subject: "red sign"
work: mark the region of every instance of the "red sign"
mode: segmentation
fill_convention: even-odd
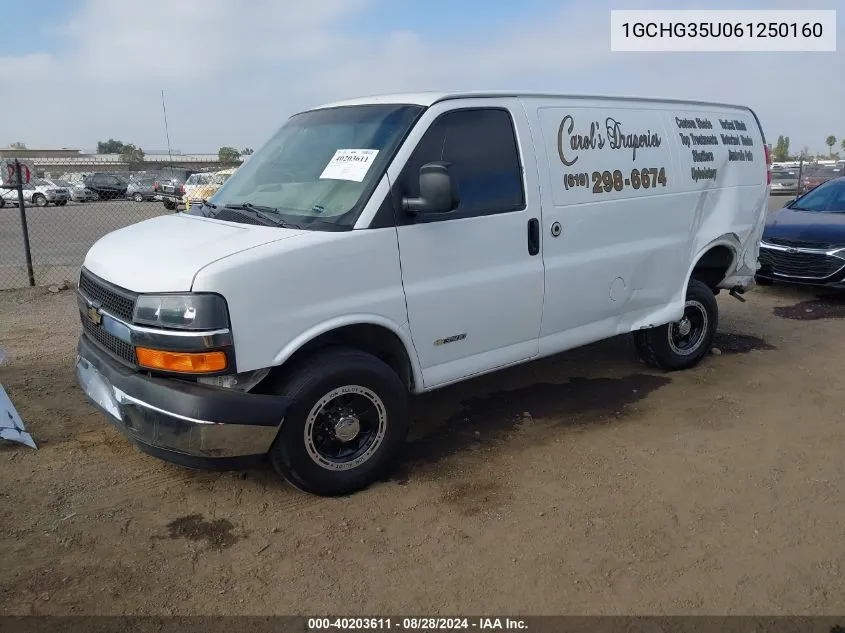
[[[18,184],[17,179],[17,171],[15,162],[7,160],[5,164],[5,173],[3,173],[3,184],[10,186],[15,186]],[[20,162],[21,177],[23,186],[29,184],[33,175],[31,167],[27,164],[23,162]]]

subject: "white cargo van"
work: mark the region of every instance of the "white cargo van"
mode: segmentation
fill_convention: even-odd
[[[321,495],[347,494],[383,476],[397,460],[406,436],[410,395],[631,331],[644,361],[669,371],[692,367],[708,353],[717,327],[716,294],[723,288],[738,297],[753,284],[770,183],[770,154],[756,116],[748,107],[670,100],[507,93],[401,94],[336,103],[295,115],[208,200],[189,212],[151,219],[105,235],[88,252],[79,281],[78,298],[83,330],[78,349],[77,378],[87,394],[141,450],[187,466],[237,466],[265,458],[296,487]]]

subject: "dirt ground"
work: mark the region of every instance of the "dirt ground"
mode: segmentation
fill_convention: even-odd
[[[345,499],[308,497],[279,481],[269,469],[234,474],[187,471],[141,454],[86,403],[71,375],[79,323],[71,290],[55,294],[40,289],[0,292],[0,344],[9,356],[0,378],[40,448],[36,451],[9,442],[0,446],[0,613],[7,614],[425,614],[498,613],[543,614],[823,614],[845,611],[842,490],[845,483],[843,398],[845,301],[794,288],[755,288],[744,305],[723,294],[718,350],[693,371],[671,374],[650,371],[636,361],[627,338],[619,338],[420,397],[406,466],[394,478]]]

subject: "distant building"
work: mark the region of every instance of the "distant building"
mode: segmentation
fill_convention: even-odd
[[[176,167],[186,167],[194,169],[217,169],[230,166],[220,164],[217,154],[183,154],[177,151],[157,150],[145,151],[144,163],[130,164],[123,162],[119,154],[100,154],[68,148],[52,149],[36,149],[7,147],[0,149],[0,157],[25,159],[33,164],[40,175],[50,175],[55,176],[63,173],[72,172],[84,173],[100,171],[116,172],[121,171],[152,171],[172,165]]]

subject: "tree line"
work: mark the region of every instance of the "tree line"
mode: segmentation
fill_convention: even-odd
[[[833,148],[839,140],[841,149],[845,152],[845,139],[840,140],[834,135],[826,136],[825,143],[829,148],[827,156],[820,155],[812,156],[810,153],[809,148],[805,146],[797,155],[790,153],[790,140],[788,136],[779,135],[772,149],[772,157],[775,162],[793,161],[802,159],[807,160],[814,158],[822,158],[839,159],[840,155],[839,152],[834,152]]]
[[[121,161],[131,165],[138,165],[143,164],[145,156],[144,150],[134,144],[128,143],[113,139],[97,142],[97,154],[116,154],[120,155]],[[218,154],[218,161],[223,164],[232,165],[236,165],[242,163],[245,156],[250,155],[255,151],[248,147],[241,150],[228,146],[219,147]]]

